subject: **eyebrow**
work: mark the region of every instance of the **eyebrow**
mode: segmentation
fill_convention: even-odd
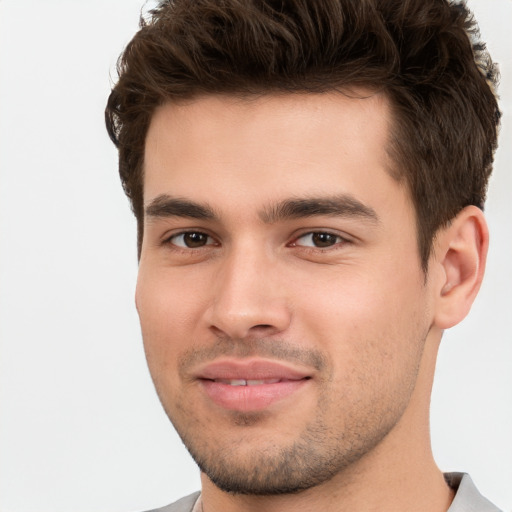
[[[364,204],[349,194],[342,194],[328,197],[319,197],[288,199],[271,206],[263,211],[260,216],[265,223],[273,223],[284,220],[320,216],[351,217],[355,217],[370,221],[375,224],[379,223],[379,218],[374,209]]]
[[[348,194],[342,194],[328,197],[294,198],[284,200],[271,205],[260,212],[259,217],[265,223],[270,224],[286,220],[320,216],[355,217],[370,221],[375,224],[379,223],[379,218],[375,210]],[[202,204],[186,199],[173,197],[163,193],[154,199],[145,207],[145,215],[150,218],[178,217],[202,220],[216,220],[220,218],[209,204]]]
[[[206,204],[201,204],[185,199],[172,197],[168,195],[164,194],[158,196],[149,203],[145,209],[145,216],[157,218],[178,217],[188,218],[202,220],[211,220],[217,218],[217,216],[211,207]]]

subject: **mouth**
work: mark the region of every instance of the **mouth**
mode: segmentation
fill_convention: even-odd
[[[196,377],[205,393],[206,397],[219,407],[229,410],[234,410],[242,412],[261,411],[278,402],[284,401],[297,393],[311,380],[312,376],[304,371],[279,362],[252,359],[254,360],[230,360],[218,361],[206,365],[200,369]]]
[[[262,385],[275,384],[283,381],[285,379],[213,379],[213,382],[215,382],[232,386],[253,386]]]

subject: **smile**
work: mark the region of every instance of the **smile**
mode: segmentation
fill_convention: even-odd
[[[241,411],[241,412],[262,411],[279,402],[286,402],[286,399],[299,392],[312,378],[310,373],[301,368],[281,362],[258,359],[249,359],[244,360],[229,358],[208,363],[199,369],[195,377],[199,383],[206,399],[222,409]]]
[[[232,386],[253,386],[269,384],[274,384],[278,383],[282,381],[281,379],[258,379],[260,380],[252,379],[215,379],[214,381],[222,384],[226,384]]]

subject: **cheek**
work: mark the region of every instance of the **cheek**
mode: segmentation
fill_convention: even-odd
[[[378,378],[378,374],[392,378],[394,373],[416,366],[420,351],[429,326],[425,291],[416,272],[391,278],[384,272],[363,275],[354,269],[349,269],[345,272],[334,272],[330,279],[311,280],[301,305],[297,307],[304,313],[295,315],[306,338],[314,339],[320,348],[330,353],[334,363],[341,365],[340,374],[358,371],[361,377]]]
[[[173,366],[180,347],[196,338],[195,330],[198,324],[198,311],[200,307],[197,295],[190,283],[180,282],[163,272],[147,272],[144,268],[140,268],[137,284],[136,295],[136,301],[142,332],[144,347],[149,367],[153,374],[168,369]]]
[[[174,271],[155,265],[147,265],[139,267],[139,273],[137,282],[136,297],[137,308],[143,328],[152,333],[162,331],[170,336],[196,323],[197,316],[205,300],[204,291],[205,293],[204,281],[201,276],[184,272]]]

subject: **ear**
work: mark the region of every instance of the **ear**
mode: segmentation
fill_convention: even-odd
[[[437,234],[435,242],[435,251],[433,264],[436,270],[435,275],[435,311],[434,324],[441,329],[449,328],[459,323],[468,313],[480,288],[484,273],[489,240],[488,228],[482,211],[474,206],[468,206],[459,213],[447,228],[443,229]]]

